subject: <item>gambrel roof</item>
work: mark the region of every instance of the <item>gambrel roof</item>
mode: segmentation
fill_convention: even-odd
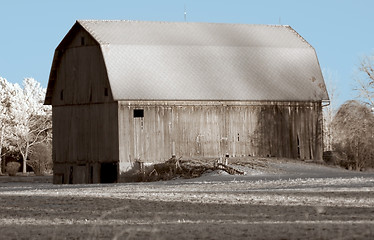
[[[318,60],[314,48],[289,26],[207,23],[171,22],[113,21],[81,20],[76,22],[75,27],[83,28],[95,39],[100,46],[107,71],[109,81],[114,100],[239,100],[296,101],[313,101],[328,100],[328,96]],[[48,86],[48,91],[52,91],[53,86]]]

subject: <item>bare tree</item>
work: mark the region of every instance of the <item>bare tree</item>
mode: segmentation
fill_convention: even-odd
[[[357,101],[352,100],[343,104],[339,109],[334,118],[332,125],[334,137],[333,140],[333,146],[334,150],[345,155],[348,158],[341,164],[349,166],[359,170],[365,167],[374,167],[374,115],[367,106]]]
[[[333,120],[333,118],[337,111],[337,104],[336,100],[338,96],[337,89],[337,79],[336,74],[334,74],[329,70],[324,68],[323,73],[329,95],[329,99],[330,99],[329,103],[323,109],[323,133],[324,151],[332,151],[333,135],[331,124]]]
[[[355,79],[357,86],[357,87],[353,89],[356,90],[358,99],[367,105],[374,111],[374,55],[370,55],[372,56],[364,56],[361,60],[358,69],[359,71],[356,76]]]

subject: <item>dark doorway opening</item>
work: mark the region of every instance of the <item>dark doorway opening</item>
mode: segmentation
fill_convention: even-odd
[[[300,147],[300,142],[299,135],[297,135],[297,158],[300,159],[301,158]]]
[[[90,183],[94,183],[94,175],[93,177],[94,172],[93,169],[94,171],[93,166],[90,166]]]
[[[117,163],[103,163],[101,164],[100,177],[100,182],[103,183],[113,183],[117,182],[118,168],[118,167]]]
[[[73,166],[70,166],[69,179],[69,184],[73,184]]]

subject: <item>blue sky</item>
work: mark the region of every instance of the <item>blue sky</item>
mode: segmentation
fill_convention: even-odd
[[[336,84],[339,95],[337,101],[339,105],[346,100],[354,98],[355,94],[352,90],[354,83],[353,77],[360,59],[365,54],[374,54],[374,0],[310,0],[306,1],[298,0],[252,0],[160,0],[156,1],[136,0],[131,1],[123,0],[66,0],[62,1],[52,0],[0,0],[0,76],[5,77],[8,81],[21,83],[24,77],[33,77],[46,87],[48,80],[54,50],[77,19],[114,19],[160,21],[184,21],[184,6],[187,10],[187,22],[210,22],[256,24],[277,24],[290,25],[316,49],[321,67],[324,71],[330,72]]]

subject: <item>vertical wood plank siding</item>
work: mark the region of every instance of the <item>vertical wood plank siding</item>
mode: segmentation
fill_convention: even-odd
[[[54,173],[54,183],[96,183],[100,182],[100,171],[101,163],[118,163],[119,159],[118,145],[118,128],[117,103],[111,103],[82,105],[58,106],[53,107],[53,151]]]
[[[100,162],[118,162],[118,135],[117,112],[117,103],[107,103],[105,104],[77,105],[73,106],[61,106],[53,108],[53,122],[54,126],[53,130],[54,160],[57,163],[76,163],[80,164]]]
[[[164,161],[173,155],[187,157],[220,157],[227,154],[231,156],[271,156],[310,159],[322,159],[322,138],[322,110],[320,102],[311,103],[301,102],[251,102],[234,104],[230,103],[211,102],[207,103],[201,102],[171,102],[123,101],[118,104],[120,162],[131,162],[137,159],[147,162],[153,162]],[[144,109],[144,118],[133,118],[133,109]]]
[[[56,50],[58,58],[53,61],[59,62],[56,70],[56,78],[54,82],[52,98],[53,114],[53,150],[54,172],[54,183],[95,183],[100,182],[100,164],[105,162],[118,163],[119,159],[118,144],[118,114],[117,102],[113,101],[104,61],[100,47],[97,43],[87,32],[81,30],[66,40],[64,47]]]
[[[112,93],[111,93],[105,65],[100,46],[96,45],[87,45],[88,44],[93,44],[93,41],[87,33],[82,32],[73,39],[71,43],[66,49],[56,51],[62,51],[61,57],[57,71],[57,78],[53,89],[52,102],[53,106],[109,102],[113,102]],[[80,37],[84,37],[86,45],[82,46],[80,46]],[[105,96],[105,88],[108,92],[108,96]]]

